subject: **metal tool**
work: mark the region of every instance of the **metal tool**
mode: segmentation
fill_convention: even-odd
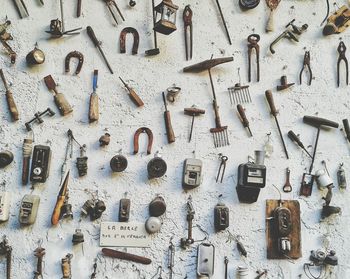
[[[177,86],[170,86],[172,87],[168,87],[167,90],[166,98],[169,102],[173,103],[175,102],[177,98],[176,98],[181,92],[181,88]]]
[[[27,131],[32,131],[32,125],[33,123],[38,122],[40,124],[41,124],[45,121],[42,118],[42,116],[48,115],[50,116],[54,116],[55,114],[55,112],[49,108],[46,109],[46,110],[42,112],[38,111],[39,112],[35,113],[33,119],[25,123],[25,128],[26,126]]]
[[[214,245],[210,243],[202,242],[202,243],[198,245],[197,252],[197,274],[199,278],[212,278],[213,274],[214,274],[215,258],[215,249]]]
[[[88,114],[89,122],[91,123],[97,121],[99,118],[99,100],[98,96],[96,92],[98,85],[97,87],[98,75],[98,70],[94,70],[93,77],[93,91],[90,95],[89,108],[89,116]]]
[[[172,241],[172,237],[170,240],[170,242],[168,256],[168,263],[169,275],[169,279],[173,279],[173,273],[174,275],[173,267],[174,269],[175,252],[175,246]]]
[[[350,127],[348,119],[344,119],[342,120],[346,136],[347,139],[350,143]]]
[[[193,45],[193,30],[192,19],[193,13],[190,7],[190,5],[186,5],[184,10],[183,12],[184,32],[185,42],[185,46],[186,60],[188,60],[192,59]],[[188,36],[190,40],[189,43],[188,45]]]
[[[337,50],[339,54],[337,64],[337,85],[339,88],[340,84],[340,65],[341,61],[344,61],[345,65],[346,73],[346,85],[348,85],[349,78],[348,61],[345,55],[346,49],[346,47],[343,41],[340,41],[339,45],[338,46]]]
[[[229,263],[227,256],[225,256],[224,261],[225,269],[225,273],[224,278],[227,279],[228,279],[228,261]]]
[[[125,21],[125,19],[122,14],[119,8],[114,0],[103,0],[107,6],[107,7],[111,14],[117,26],[118,25],[117,14],[113,11],[113,7],[115,9],[123,21]]]
[[[128,253],[115,250],[107,248],[103,248],[102,250],[102,254],[105,256],[120,259],[130,261],[147,265],[151,264],[151,259],[133,254]]]
[[[86,175],[87,173],[88,167],[87,162],[88,158],[86,155],[86,145],[84,144],[80,146],[80,157],[77,157],[76,164],[78,172],[79,177],[82,177]]]
[[[45,254],[46,254],[45,249],[40,246],[34,250],[34,255],[37,259],[37,267],[35,272],[34,273],[34,278],[32,279],[36,279],[43,278],[43,258]]]
[[[127,222],[129,221],[130,211],[131,204],[130,199],[126,198],[122,198],[121,200],[120,198],[119,209],[119,214],[118,218],[119,222]]]
[[[30,158],[31,158],[32,151],[32,147],[33,139],[31,138],[25,138],[23,142],[22,150],[23,152],[22,174],[22,183],[23,185],[27,185],[29,177]]]
[[[15,5],[17,11],[21,19],[22,19],[29,16],[29,13],[25,4],[23,0],[13,0],[13,2]]]
[[[62,275],[63,275],[62,279],[70,279],[72,278],[71,265],[71,260],[73,257],[73,255],[69,253],[65,257],[61,259],[61,265]]]
[[[310,51],[305,51],[305,53],[303,61],[303,66],[300,72],[299,77],[300,84],[302,84],[302,74],[305,68],[307,69],[309,75],[308,84],[310,87],[313,77],[313,76],[310,64]]]
[[[220,64],[229,62],[233,61],[233,57],[224,57],[226,58],[221,58],[206,60],[183,69],[184,72],[192,72],[196,73],[201,72],[207,70],[209,74],[210,82],[212,90],[213,98],[213,107],[215,115],[215,128],[211,128],[210,131],[212,133],[215,147],[222,147],[230,144],[228,139],[227,126],[222,126],[219,114],[219,108],[217,104],[217,100],[216,98],[214,86],[211,73],[211,68],[212,68]]]
[[[2,69],[0,69],[0,76],[4,85],[6,92],[6,94],[5,92],[8,108],[10,113],[13,121],[17,121],[19,118],[19,113],[15,102],[13,96],[12,92],[10,91],[6,80]]]
[[[0,241],[0,255],[7,257],[6,258],[6,279],[11,279],[11,275],[12,257],[12,247],[9,245],[8,240],[6,236],[3,236],[3,239],[1,243]]]
[[[241,123],[242,123],[244,128],[247,128],[251,137],[253,136],[251,130],[249,126],[249,122],[246,116],[245,111],[245,110],[241,104],[238,104],[237,107],[238,112],[240,116]]]
[[[97,263],[95,262],[93,266],[93,272],[90,277],[90,279],[96,279],[97,271]]]
[[[0,42],[3,46],[10,57],[11,61],[11,64],[14,64],[16,60],[16,54],[7,42],[8,41],[13,40],[13,38],[10,33],[7,32],[7,28],[11,25],[11,21],[10,20],[6,20],[4,23],[0,24]]]
[[[119,39],[120,45],[120,53],[126,53],[125,42],[126,44],[126,35],[129,33],[133,35],[133,41],[132,54],[134,55],[138,53],[139,41],[139,34],[137,30],[135,28],[131,27],[126,27],[121,31]]]
[[[270,50],[273,55],[275,52],[274,47],[281,39],[286,38],[292,41],[299,42],[299,40],[297,36],[296,35],[300,36],[301,34],[307,30],[308,26],[307,24],[302,25],[302,27],[299,27],[295,25],[294,24],[295,19],[294,19],[285,26],[286,30],[279,36],[270,44]]]
[[[270,109],[270,113],[274,116],[275,120],[279,133],[283,146],[285,154],[286,154],[287,159],[289,159],[288,151],[287,150],[283,137],[280,127],[277,117],[278,111],[275,106],[273,96],[271,91],[270,90],[266,90],[268,91],[265,91],[265,96],[268,102]]]
[[[286,170],[286,179],[285,183],[283,187],[283,192],[288,193],[292,191],[292,187],[290,181],[290,170],[288,167]]]
[[[191,141],[192,137],[193,130],[194,124],[194,120],[196,116],[201,116],[199,115],[205,114],[205,110],[196,108],[197,107],[192,106],[191,108],[185,108],[184,110],[184,114],[192,116],[191,126],[190,131],[189,138],[189,142]]]
[[[68,53],[66,57],[65,58],[65,73],[68,73],[70,70],[70,62],[71,58],[76,58],[78,59],[78,63],[77,67],[75,71],[75,73],[77,76],[80,72],[82,68],[84,60],[84,56],[81,52],[77,51],[73,51],[69,53]]]
[[[0,168],[3,168],[10,164],[13,161],[14,157],[13,153],[11,151],[5,150],[6,151],[1,151],[0,154]]]
[[[151,130],[149,128],[145,127],[140,127],[142,128],[137,129],[134,135],[134,154],[137,154],[139,150],[139,137],[141,133],[146,133],[148,137],[148,143],[147,150],[147,154],[151,154],[151,152],[153,141],[153,134]]]
[[[249,90],[249,85],[241,85],[240,83],[236,83],[234,87],[229,87],[228,89],[231,105],[236,104],[244,103],[248,103],[252,102]]]
[[[154,48],[145,51],[146,56],[152,56],[157,55],[161,52],[160,51],[157,45],[157,33],[153,27],[153,29],[154,41]],[[155,7],[154,0],[152,0],[152,12],[153,22],[153,26],[154,27],[156,23],[156,13],[154,9]]]
[[[226,162],[228,161],[228,157],[224,155],[220,154],[220,155],[219,159],[221,160],[219,168],[216,179],[216,184],[219,180],[220,174],[221,172],[221,176],[220,183],[224,182],[223,181],[223,179],[226,167]]]
[[[82,1],[83,0],[77,0],[77,7],[76,16],[79,18],[81,15]]]
[[[181,247],[184,248],[188,247],[189,246],[194,243],[194,240],[192,234],[192,224],[194,217],[195,212],[192,203],[192,198],[190,195],[187,201],[187,217],[186,217],[188,224],[188,233],[187,238],[185,237],[181,238],[180,243]]]
[[[91,26],[88,26],[87,28],[87,32],[94,45],[99,51],[109,70],[112,75],[113,73],[113,71],[103,51],[101,47],[101,42],[99,41],[98,40]]]
[[[162,92],[163,102],[165,107],[164,116],[166,131],[168,142],[168,143],[172,143],[175,142],[175,135],[172,126],[170,113],[167,107],[167,103],[166,101],[165,94],[166,93]]]
[[[267,23],[266,24],[265,31],[268,32],[273,32],[274,30],[274,11],[277,7],[279,4],[281,0],[266,0],[266,3],[268,7],[270,10],[270,12]]]
[[[127,84],[123,81],[121,77],[119,77],[119,78],[125,87],[129,92],[129,94],[128,95],[131,100],[136,106],[141,107],[144,105],[143,101],[141,99],[134,90],[134,89],[128,86],[128,84]]]
[[[57,86],[51,75],[49,75],[44,78],[44,81],[48,89],[48,90],[52,90],[54,93],[54,101],[62,116],[65,116],[71,113],[73,110],[71,106],[68,102],[63,93],[58,93],[56,86]]]
[[[99,143],[101,147],[109,145],[110,141],[110,139],[111,135],[108,133],[106,133],[99,138]]]
[[[248,82],[251,82],[251,59],[252,51],[254,48],[256,56],[257,73],[256,78],[258,83],[260,80],[260,66],[259,62],[260,58],[259,54],[260,50],[260,45],[259,47],[258,43],[260,40],[260,36],[257,34],[252,34],[247,37],[248,42]]]
[[[323,35],[327,36],[328,35],[334,34],[338,34],[346,30],[346,29],[349,25],[350,15],[350,11],[347,5],[343,5],[336,11],[327,19],[327,22],[323,29]]]
[[[291,130],[288,133],[288,137],[300,147],[305,151],[310,158],[312,158],[312,156],[307,150],[304,145],[300,140],[298,136]]]
[[[295,84],[296,83],[288,83],[287,78],[287,76],[283,75],[280,80],[281,84],[279,85],[277,85],[277,91],[281,91],[287,89]]]
[[[225,21],[223,13],[220,5],[219,0],[216,0],[216,2],[221,18],[225,29],[226,35],[228,39],[230,45],[232,45],[231,39],[230,36],[227,25],[226,26],[226,21]]]
[[[110,161],[110,166],[112,171],[115,172],[120,172],[124,171],[127,167],[128,166],[128,162],[126,157],[119,153],[120,154],[115,155]]]

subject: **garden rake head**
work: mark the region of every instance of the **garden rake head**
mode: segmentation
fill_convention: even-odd
[[[235,86],[231,87],[228,88],[229,95],[230,99],[231,105],[241,104],[244,103],[248,103],[252,102],[249,89],[249,85],[241,85],[240,83],[236,83]]]

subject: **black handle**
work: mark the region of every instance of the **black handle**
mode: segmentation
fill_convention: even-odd
[[[343,121],[344,129],[348,140],[350,143],[350,128],[348,119],[344,119],[341,121]]]
[[[311,125],[317,128],[321,127],[322,126],[326,126],[336,128],[340,127],[338,123],[327,119],[311,116],[304,116],[303,118],[303,122],[307,124]]]
[[[95,46],[99,46],[99,42],[91,26],[88,26],[87,28],[87,32],[90,38],[93,42]]]
[[[297,143],[299,147],[300,146],[302,148],[304,148],[304,145],[303,144],[295,133],[291,130],[288,133],[288,137],[293,141]]]

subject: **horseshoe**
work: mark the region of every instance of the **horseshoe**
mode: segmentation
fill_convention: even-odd
[[[126,27],[121,31],[119,40],[120,42],[120,53],[126,53],[125,46],[126,36],[129,32],[130,33],[133,35],[134,41],[133,40],[132,54],[134,55],[138,53],[139,39],[139,34],[135,28],[131,27]]]
[[[78,65],[76,69],[75,73],[77,76],[80,72],[83,65],[84,59],[84,58],[83,54],[78,51],[73,51],[69,53],[68,54],[65,59],[65,71],[67,74],[70,70],[70,67],[69,62],[70,64],[70,59],[74,57],[74,58],[78,58]]]
[[[137,129],[134,135],[134,154],[137,154],[139,150],[139,137],[141,133],[146,133],[148,137],[148,143],[147,150],[147,154],[151,154],[151,150],[153,141],[153,134],[151,130],[149,128],[145,127],[140,127],[142,128]]]

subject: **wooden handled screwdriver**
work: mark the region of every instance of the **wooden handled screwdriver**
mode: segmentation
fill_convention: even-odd
[[[301,148],[312,158],[312,156],[307,150],[304,145],[296,134],[291,130],[288,133],[288,137],[293,141]]]
[[[237,107],[237,109],[241,119],[241,121],[244,127],[248,129],[249,132],[251,137],[253,136],[251,130],[249,126],[249,122],[246,116],[245,111],[241,104],[238,104]]]
[[[144,105],[143,101],[141,99],[134,90],[125,83],[121,77],[119,77],[119,78],[125,87],[129,92],[128,97],[129,95],[129,97],[136,106],[140,107]]]
[[[65,201],[67,197],[68,189],[69,171],[68,172],[64,180],[57,198],[56,204],[52,215],[51,220],[52,225],[57,225],[61,217],[61,211]]]
[[[4,85],[6,92],[6,98],[8,106],[11,116],[14,121],[17,121],[19,118],[19,113],[13,97],[12,93],[9,89],[2,69],[0,69],[0,76]]]
[[[268,102],[270,109],[270,113],[274,116],[277,126],[280,136],[287,159],[289,159],[288,151],[287,151],[285,143],[283,137],[280,127],[277,117],[278,112],[275,106],[273,97],[272,92],[271,90],[266,90],[265,93],[266,98]]]
[[[93,91],[90,96],[89,111],[89,122],[91,123],[97,121],[99,118],[99,101],[98,96],[96,92],[97,87],[98,71],[99,70],[94,70],[93,79]]]
[[[162,91],[163,100],[165,108],[164,117],[165,122],[166,130],[167,135],[168,143],[172,143],[175,142],[175,135],[172,127],[170,113],[167,108],[167,105],[165,97],[165,93],[163,92]]]

